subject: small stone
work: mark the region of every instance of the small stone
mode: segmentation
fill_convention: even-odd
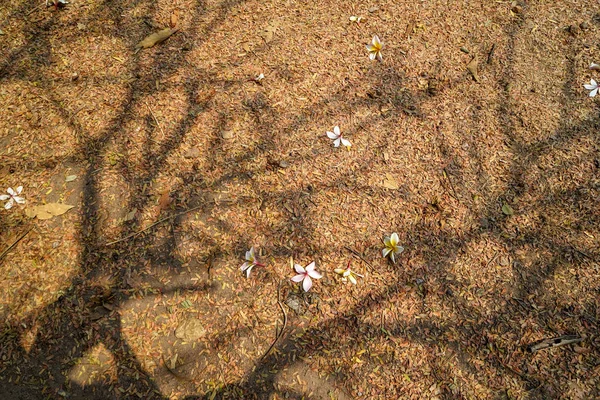
[[[233,131],[223,131],[222,134],[222,138],[225,139],[233,139],[234,135]]]
[[[78,80],[79,76],[77,72],[73,72],[71,76],[71,79],[74,81]]]
[[[375,12],[380,9],[379,8],[378,6],[377,6],[373,6],[371,7],[367,10],[371,13]]]
[[[582,30],[586,30],[590,29],[590,24],[588,22],[584,21],[579,24],[579,26]]]
[[[187,341],[194,341],[206,335],[206,331],[202,324],[200,320],[196,318],[192,318],[185,321],[177,327],[175,332],[175,336],[180,339]]]
[[[279,163],[279,167],[282,168],[286,168],[290,166],[289,162],[285,161],[280,161]]]
[[[184,155],[184,158],[196,158],[200,156],[200,151],[197,147],[193,147],[189,149],[188,149]]]

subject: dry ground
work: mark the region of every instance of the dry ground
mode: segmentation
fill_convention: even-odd
[[[599,275],[600,119],[597,100],[588,98],[582,85],[600,73],[588,70],[589,62],[600,61],[600,16],[596,0],[528,1],[515,8],[509,1],[384,1],[376,2],[273,0],[72,1],[65,9],[44,8],[43,1],[13,0],[0,6],[0,188],[23,185],[27,205],[0,212],[0,252],[17,242],[0,260],[0,398],[4,399],[363,398],[392,399],[588,399],[600,397]],[[325,276],[305,295],[291,281],[290,257],[304,265],[314,260]],[[180,31],[160,45],[134,54],[135,45],[158,26],[165,27],[178,9]],[[44,221],[27,219],[25,209],[56,200],[77,206],[66,214]],[[529,342],[565,334],[582,335],[582,343],[531,354],[524,350]],[[382,237],[397,231],[406,249],[395,266],[381,258]],[[239,271],[245,251],[254,244],[268,267],[255,269],[248,280]],[[365,45],[376,32],[385,43],[383,63],[369,62]],[[352,150],[335,149],[324,133],[337,124],[353,143]],[[333,270],[348,264],[365,276],[356,287],[343,284]],[[264,358],[283,323],[278,294],[288,318],[282,337]],[[475,55],[479,63],[479,83],[465,68]],[[366,17],[359,25],[347,20],[352,14]],[[263,72],[262,86],[252,79]],[[515,214],[502,213],[505,203]]]

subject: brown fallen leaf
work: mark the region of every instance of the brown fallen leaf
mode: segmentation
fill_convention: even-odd
[[[166,40],[172,35],[180,29],[178,28],[166,28],[150,35],[145,38],[139,43],[137,44],[136,48],[136,52],[143,48],[149,48]]]
[[[388,189],[396,190],[399,189],[399,185],[396,179],[392,174],[388,173],[386,173],[386,178],[384,179],[383,186]]]
[[[480,82],[480,80],[478,74],[478,62],[476,57],[473,57],[473,58],[469,63],[466,68],[472,75],[475,80],[475,81]]]
[[[170,26],[171,28],[175,28],[178,24],[179,16],[179,10],[173,10],[175,11],[171,14],[170,21]]]
[[[162,211],[163,210],[167,209],[173,200],[170,196],[170,191],[167,189],[162,192],[160,197],[159,200],[159,207]]]
[[[65,213],[69,210],[75,206],[59,203],[49,203],[47,204],[33,207],[26,210],[26,215],[32,218],[36,217],[41,220],[46,220],[52,218],[52,217],[61,215]]]

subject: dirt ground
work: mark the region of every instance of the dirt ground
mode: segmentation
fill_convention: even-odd
[[[582,86],[600,73],[589,69],[590,62],[600,62],[600,13],[597,0],[513,1],[386,0],[377,2],[274,0],[71,1],[65,8],[46,7],[43,0],[13,0],[0,6],[0,190],[21,185],[26,203],[0,212],[0,398],[7,399],[584,399],[600,398],[600,112],[599,103]],[[323,276],[307,294],[294,282],[291,261],[305,266],[314,260]],[[136,44],[149,34],[175,23],[179,30],[161,44],[135,52]],[[405,249],[395,265],[382,257],[383,238],[396,231]],[[43,220],[27,216],[37,206],[57,202],[75,206],[64,214]],[[580,342],[535,352],[526,351],[531,343],[563,335],[576,335]],[[255,266],[248,279],[239,269],[252,245],[266,267]],[[382,62],[370,61],[366,46],[376,33],[384,43]],[[363,276],[356,285],[344,283],[334,271],[348,264]],[[352,149],[335,148],[325,133],[338,125]]]

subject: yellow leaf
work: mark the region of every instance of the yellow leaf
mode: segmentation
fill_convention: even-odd
[[[167,28],[151,34],[142,40],[136,47],[138,50],[142,48],[149,48],[164,41],[176,32],[177,32],[179,28]]]
[[[75,206],[59,203],[49,203],[44,205],[36,206],[26,210],[26,214],[31,218],[37,217],[38,219],[43,220],[49,219],[55,216],[61,215],[65,213],[69,210]]]

